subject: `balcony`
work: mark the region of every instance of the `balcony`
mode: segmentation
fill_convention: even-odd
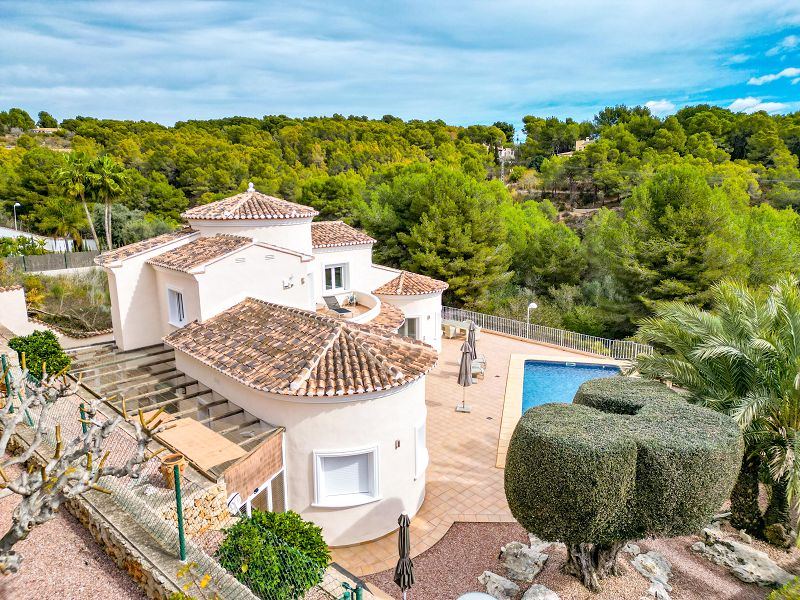
[[[348,322],[357,323],[366,323],[372,320],[380,313],[381,307],[381,301],[377,297],[370,293],[361,291],[353,291],[349,292],[330,295],[335,297],[342,308],[349,310],[352,314],[340,314],[328,308],[321,297],[317,305],[316,312],[322,315],[339,318]]]

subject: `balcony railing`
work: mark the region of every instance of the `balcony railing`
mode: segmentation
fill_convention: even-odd
[[[483,329],[577,351],[602,355],[621,360],[631,360],[640,354],[651,354],[653,350],[651,346],[628,340],[615,340],[588,335],[492,315],[444,306],[442,310],[442,319],[456,321],[473,321]]]

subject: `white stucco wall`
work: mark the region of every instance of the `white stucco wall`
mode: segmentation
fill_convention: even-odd
[[[199,231],[202,236],[211,236],[219,234],[238,235],[252,238],[259,241],[290,249],[306,254],[312,254],[311,237],[311,217],[302,219],[248,220],[225,221],[217,220],[189,220],[191,227]]]
[[[406,319],[418,317],[418,324],[419,328],[418,339],[432,346],[440,353],[442,344],[441,319],[441,293],[421,295],[378,295],[380,299],[394,305],[402,310]]]
[[[198,283],[192,275],[177,271],[146,265],[146,268],[152,269],[156,273],[157,291],[153,299],[154,303],[158,303],[159,309],[159,321],[161,328],[161,337],[165,336],[179,328],[175,325],[169,322],[169,311],[168,290],[171,289],[181,293],[183,297],[185,320],[183,326],[195,320],[201,320],[201,304]]]
[[[37,329],[43,329],[29,322],[28,318],[25,295],[25,290],[21,287],[15,287],[10,289],[0,290],[0,324],[9,329],[13,333],[17,335],[28,335]]]
[[[120,263],[105,267],[108,276],[112,305],[112,322],[116,344],[122,350],[129,350],[159,343],[163,334],[163,322],[161,316],[161,302],[158,295],[158,288],[155,270],[145,262],[156,255],[183,245],[196,238],[190,237],[181,239],[153,250],[132,257]]]
[[[347,264],[348,277],[345,283],[345,291],[360,291],[371,292],[374,287],[370,271],[372,270],[372,244],[364,245],[314,249],[313,253],[316,265],[315,274],[315,286],[316,302],[323,303],[322,297],[332,293],[324,289],[324,273],[325,267],[330,265]]]
[[[424,379],[381,395],[366,395],[317,399],[292,397],[259,392],[236,382],[181,352],[176,350],[177,368],[223,395],[232,402],[268,422],[286,427],[286,466],[289,508],[322,527],[325,540],[332,546],[348,545],[377,538],[395,529],[397,516],[404,510],[413,518],[422,503],[425,491],[425,474],[415,479],[416,427],[425,422],[426,415]],[[314,451],[331,452],[373,447],[379,448],[379,491],[381,499],[357,506],[342,508],[326,508],[315,506]]]

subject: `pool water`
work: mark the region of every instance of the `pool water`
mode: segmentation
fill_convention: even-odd
[[[593,364],[581,364],[558,362],[526,361],[524,367],[523,395],[522,412],[526,412],[529,408],[547,403],[570,403],[581,384],[590,379],[617,375],[621,372],[618,367]]]

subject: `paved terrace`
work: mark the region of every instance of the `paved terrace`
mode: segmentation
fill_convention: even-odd
[[[455,413],[454,408],[462,399],[462,388],[456,384],[462,338],[444,339],[439,364],[427,377],[426,403],[428,408],[427,427],[427,443],[430,459],[427,474],[426,498],[419,512],[411,521],[412,557],[420,554],[438,542],[455,521],[478,522],[513,522],[504,494],[503,470],[495,467],[508,368],[511,354],[528,354],[567,359],[584,356],[538,344],[483,331],[477,343],[477,352],[486,356],[488,363],[484,379],[466,389],[466,403],[472,407],[472,413]],[[360,576],[393,568],[397,560],[397,543],[396,532],[371,542],[332,550],[334,560],[354,574]]]

